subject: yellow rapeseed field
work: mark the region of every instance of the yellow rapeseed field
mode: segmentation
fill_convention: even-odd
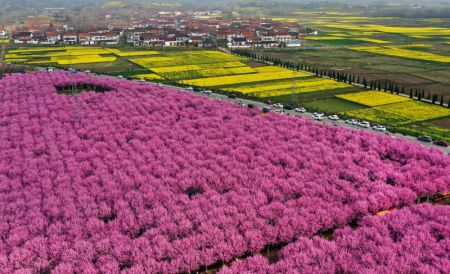
[[[162,57],[158,56],[157,57],[135,58],[129,60],[133,62],[148,69],[152,69],[157,67],[161,67],[182,66],[195,64],[196,65],[206,64],[223,63],[234,62],[244,60],[244,58],[236,56],[226,53],[218,51],[207,50],[201,51],[191,51],[188,50],[184,51],[173,51],[160,53],[165,56]],[[222,68],[220,67],[214,67],[217,68]]]
[[[347,34],[335,34],[328,36],[312,37],[308,37],[304,38],[307,40],[318,41],[325,41],[344,40],[351,40],[362,41],[379,44],[384,44],[391,43],[391,42],[383,40],[371,38],[351,37]]]
[[[141,79],[150,80],[148,81],[157,80],[161,80],[165,79],[160,76],[156,74],[152,74],[150,73],[148,74],[141,74],[133,76],[134,78]]]
[[[178,72],[194,70],[200,70],[204,69],[200,66],[198,65],[186,65],[182,66],[177,66],[163,67],[149,68],[156,73],[163,73]]]
[[[182,84],[197,86],[206,87],[222,86],[227,85],[265,81],[287,79],[301,77],[306,77],[311,75],[309,74],[300,72],[296,72],[285,69],[287,70],[280,72],[272,72],[258,73],[238,75],[226,76],[206,78],[197,79],[181,81]]]
[[[352,30],[365,31],[365,32],[370,31],[389,33],[408,35],[414,35],[437,36],[446,36],[450,35],[450,29],[446,28],[430,27],[400,27],[388,26],[380,25],[366,24],[334,23],[329,21],[323,20],[312,21],[313,24],[318,25],[329,28]]]
[[[363,105],[372,107],[377,106],[408,101],[412,99],[405,97],[401,96],[379,91],[365,91],[361,92],[346,94],[336,95],[336,97]]]
[[[259,93],[267,91],[282,90],[295,88],[302,87],[313,86],[317,86],[319,81],[320,82],[323,80],[319,78],[308,78],[306,79],[299,79],[293,80],[287,79],[289,80],[276,81],[269,83],[264,82],[262,83],[255,83],[239,85],[236,87],[225,88],[224,90],[229,91],[239,92],[245,94],[255,93]],[[330,80],[334,83],[338,83],[334,81]]]
[[[267,90],[262,91],[258,91],[250,93],[253,96],[260,98],[264,98],[276,96],[280,96],[284,95],[305,93],[314,92],[337,89],[348,88],[352,87],[352,86],[344,83],[331,80],[316,78],[315,81],[306,82],[302,83],[303,82],[293,84],[289,87],[284,88]]]
[[[110,57],[105,57],[98,55],[93,55],[71,56],[51,57],[51,62],[55,62],[59,64],[60,65],[67,65],[80,64],[97,63],[112,62],[116,60],[116,56]]]
[[[355,110],[347,112],[345,114],[356,118],[394,126],[407,124],[422,121],[450,116],[450,109],[432,104],[412,100],[406,102],[384,105],[371,108]]]
[[[391,43],[391,42],[379,39],[369,38],[351,38],[354,40],[364,41],[367,42],[379,44],[386,44]]]
[[[450,56],[446,56],[425,52],[420,51],[401,48],[397,46],[387,46],[383,47],[352,47],[351,49],[353,50],[373,53],[391,56],[412,59],[416,59],[420,60],[437,62],[448,63],[450,62]]]
[[[154,55],[161,54],[157,51],[121,51],[117,49],[108,49],[106,50],[118,56],[123,57],[141,56],[150,55]]]
[[[69,47],[42,47],[26,49],[12,50],[5,56],[5,61],[10,62],[13,60],[25,62],[28,64],[38,64],[57,63],[60,65],[85,64],[92,63],[111,62],[116,60],[116,56],[101,56],[104,55],[111,55],[111,52],[105,49],[98,47],[91,47],[71,46]]]

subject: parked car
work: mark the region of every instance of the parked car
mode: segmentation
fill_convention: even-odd
[[[294,108],[290,105],[285,105],[284,108],[286,110],[293,110]]]
[[[193,90],[195,92],[199,92],[202,90],[200,88],[196,87],[194,87]]]
[[[275,112],[280,114],[284,114],[284,110],[280,109],[276,109]]]
[[[383,132],[387,130],[386,127],[385,127],[381,125],[375,125],[374,124],[373,129],[377,131],[381,131]]]
[[[314,115],[313,114],[312,119],[320,121],[323,120],[323,115]]]
[[[283,104],[279,103],[275,103],[274,105],[273,103],[273,107],[278,108],[283,108],[284,107]]]
[[[266,107],[262,107],[264,108],[262,109],[264,113],[267,113],[272,111],[271,107],[265,106]]]
[[[238,97],[234,94],[228,94],[227,97],[231,99],[235,99]]]
[[[270,100],[265,100],[264,102],[265,104],[272,105],[272,101]]]
[[[445,147],[449,147],[449,143],[446,141],[442,140],[438,140],[432,143],[436,144],[434,145]]]
[[[358,123],[358,121],[354,119],[347,119],[345,122],[348,124],[357,125]]]
[[[432,142],[432,138],[429,136],[419,136],[418,139],[420,141],[430,143],[428,142]]]
[[[371,126],[369,122],[365,121],[362,121],[357,124],[359,127],[370,128],[370,126]]]
[[[211,94],[213,92],[210,90],[204,90],[203,93],[207,94]]]
[[[193,91],[195,89],[192,87],[187,87],[186,90]]]
[[[323,116],[326,114],[322,113],[314,112],[313,115],[318,116]]]
[[[250,108],[254,108],[255,107],[254,104],[248,104],[247,107]]]
[[[295,108],[295,111],[301,113],[305,113],[306,111],[306,109],[304,108]]]
[[[335,121],[339,120],[340,119],[339,116],[335,115],[332,115],[328,116],[329,119]]]

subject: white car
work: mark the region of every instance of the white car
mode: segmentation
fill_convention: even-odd
[[[329,119],[335,121],[339,120],[340,119],[339,116],[335,115],[332,115],[328,116]]]
[[[373,129],[377,131],[380,131],[385,132],[387,130],[386,127],[380,125],[376,125],[372,127],[374,128]]]
[[[284,108],[284,105],[280,103],[275,103],[273,106],[273,107],[278,108]]]
[[[284,114],[284,110],[280,109],[276,109],[275,112],[280,114]]]
[[[206,90],[202,92],[206,94],[210,94],[213,92],[210,90]]]
[[[365,121],[362,121],[357,124],[359,127],[370,128],[371,126],[369,122]]]
[[[193,89],[193,87],[187,87],[186,90],[188,90],[192,91]]]
[[[358,121],[354,119],[349,119],[345,121],[347,124],[351,124],[354,125],[358,124]]]
[[[316,116],[323,116],[326,114],[322,113],[314,112],[313,115]]]
[[[321,115],[314,115],[313,114],[312,119],[320,121],[323,120],[323,116]]]
[[[304,113],[306,112],[306,109],[304,108],[295,108],[295,112]]]

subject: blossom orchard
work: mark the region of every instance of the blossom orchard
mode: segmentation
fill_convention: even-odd
[[[404,209],[383,217],[368,217],[362,220],[360,227],[355,230],[348,228],[336,231],[333,241],[329,241],[316,237],[310,239],[303,237],[283,249],[279,254],[279,261],[270,265],[268,259],[260,255],[235,262],[232,266],[223,268],[219,273],[288,273],[294,269],[297,273],[417,273],[444,273],[450,268],[450,256],[448,252],[448,246],[450,239],[450,208],[446,206],[420,205]]]
[[[193,271],[218,262],[229,262],[245,254],[255,254],[268,245],[287,243],[302,237],[311,237],[322,231],[345,227],[348,223],[381,210],[411,205],[420,196],[433,194],[450,189],[449,157],[437,150],[367,132],[331,127],[304,119],[273,114],[262,114],[258,111],[148,84],[62,72],[6,75],[0,84],[0,266],[3,272],[104,273],[169,273]],[[83,92],[75,96],[58,94],[57,89],[66,86],[101,87],[95,89],[109,92]]]

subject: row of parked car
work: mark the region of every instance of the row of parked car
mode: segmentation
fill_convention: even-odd
[[[449,147],[450,145],[447,141],[442,140],[438,140],[434,141],[433,140],[431,136],[429,136],[423,135],[425,136],[420,136],[419,135],[418,140],[426,143],[431,143],[432,141],[434,145],[445,147]]]

